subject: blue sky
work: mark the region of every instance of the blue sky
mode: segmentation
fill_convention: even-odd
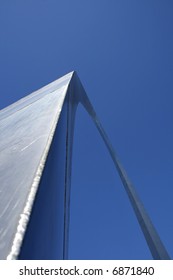
[[[173,221],[172,217],[173,209],[173,127],[172,123],[173,117],[173,5],[172,1],[150,0],[143,1],[135,0],[89,0],[85,1],[77,0],[36,0],[24,1],[20,0],[8,1],[0,0],[0,86],[1,90],[0,101],[0,109],[54,80],[71,71],[76,70],[99,117],[118,154],[120,159],[143,202],[157,230],[171,257],[173,257]],[[82,107],[79,107],[76,120],[73,157],[70,236],[69,255],[70,259],[152,259],[124,190],[104,145],[92,122]]]

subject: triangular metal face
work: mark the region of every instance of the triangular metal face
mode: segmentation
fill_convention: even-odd
[[[20,250],[21,243],[24,235],[31,211],[35,195],[40,181],[47,156],[54,134],[63,106],[67,93],[68,88],[73,74],[72,72],[43,88],[22,99],[10,106],[0,112],[0,151],[1,155],[0,160],[0,193],[1,197],[0,208],[0,259],[12,259],[17,257]]]

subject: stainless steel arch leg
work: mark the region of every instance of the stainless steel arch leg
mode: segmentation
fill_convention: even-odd
[[[115,166],[116,170],[117,170],[130,201],[133,208],[138,221],[147,243],[154,260],[166,260],[171,259],[167,252],[158,234],[145,210],[143,205],[136,192],[134,187],[130,181],[116,154],[116,153],[109,139],[98,118],[95,112],[93,107],[90,102],[80,81],[75,72],[72,77],[71,86],[71,99],[71,103],[76,107],[79,101],[82,104],[92,119],[102,138],[109,152]],[[74,111],[72,116],[73,122],[74,126]]]

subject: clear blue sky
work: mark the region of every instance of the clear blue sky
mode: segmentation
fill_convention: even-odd
[[[59,0],[32,0],[28,1],[18,0],[8,1],[0,0],[0,105],[1,109],[35,90],[71,71],[76,70],[97,113],[118,154],[120,159],[143,202],[171,257],[173,257],[173,115],[173,2],[169,0],[147,0],[143,1],[135,0]],[[127,197],[109,156],[93,124],[82,107],[79,107],[76,120],[73,160],[70,238],[69,258],[74,259],[152,259]]]

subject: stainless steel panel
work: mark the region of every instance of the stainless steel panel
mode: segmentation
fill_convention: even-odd
[[[65,221],[65,204],[66,182],[66,158],[67,156],[66,151],[67,129],[67,101],[65,101],[57,126],[49,152],[36,196],[32,209],[32,211],[19,255],[19,259],[63,259],[64,255]]]
[[[58,82],[56,82],[57,90],[55,86],[52,91],[46,94],[44,87],[42,96],[42,90],[25,98],[20,102],[8,107],[0,113],[0,187],[0,193],[1,197],[0,202],[0,259],[13,259],[17,257],[20,249],[21,244],[30,215],[34,199],[43,170],[49,149],[60,114],[67,91],[68,86],[72,73]],[[62,85],[62,80],[65,81]]]

